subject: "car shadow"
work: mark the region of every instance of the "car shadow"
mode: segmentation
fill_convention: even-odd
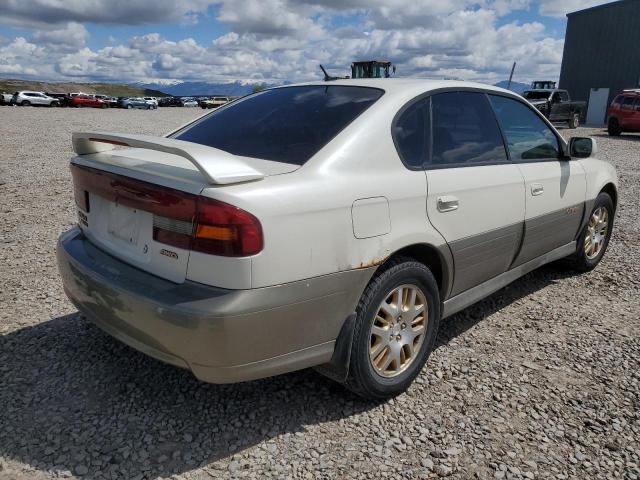
[[[3,335],[0,341],[0,457],[11,458],[46,472],[71,472],[94,476],[100,473],[107,477],[132,477],[139,474],[152,478],[186,472],[232,455],[276,436],[305,431],[306,426],[342,419],[374,408],[376,404],[362,400],[335,383],[310,370],[234,385],[215,385],[199,382],[187,371],[160,363],[114,340],[76,313],[59,317]],[[435,348],[446,344],[501,308],[570,274],[551,265],[531,273],[482,301],[442,322]]]
[[[591,134],[595,137],[608,138],[618,140],[630,141],[635,142],[640,141],[640,134],[631,132],[625,132],[618,136],[612,137],[606,132]]]

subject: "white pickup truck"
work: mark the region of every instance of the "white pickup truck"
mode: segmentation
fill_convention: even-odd
[[[364,397],[378,399],[397,395],[409,386],[432,351],[440,320],[461,310],[545,263],[567,257],[573,268],[584,271],[594,268],[603,256],[611,235],[618,196],[617,174],[611,165],[595,158],[597,144],[590,138],[574,138],[568,145],[550,123],[523,98],[503,89],[467,82],[402,79],[369,79],[319,82],[269,89],[228,104],[165,137],[96,132],[75,133],[71,163],[79,225],[61,236],[56,253],[66,293],[82,313],[114,337],[155,358],[192,371],[201,380],[218,383],[244,381],[313,366]]]

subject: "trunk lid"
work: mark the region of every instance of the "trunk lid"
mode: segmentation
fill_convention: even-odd
[[[173,241],[171,245],[163,242],[167,235],[187,236],[193,233],[197,197],[204,188],[261,180],[265,176],[283,174],[295,171],[300,166],[289,164],[235,156],[213,148],[166,138],[89,132],[74,135],[74,149],[79,155],[72,159],[71,165],[79,225],[89,240],[111,255],[147,272],[177,283],[184,282],[187,272],[190,250],[188,242],[182,248]],[[139,147],[113,150],[114,146]]]

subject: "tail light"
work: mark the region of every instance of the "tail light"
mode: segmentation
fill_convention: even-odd
[[[181,248],[214,255],[237,257],[253,255],[259,253],[263,248],[263,236],[261,224],[255,216],[235,206],[216,200],[200,196],[195,198],[195,213],[192,222],[155,215],[154,220],[153,237],[156,241]]]
[[[158,242],[187,250],[192,250],[214,255],[237,257],[253,255],[262,251],[264,244],[262,228],[258,219],[248,212],[230,204],[216,200],[89,168],[72,165],[75,199],[78,206],[88,214],[90,208],[88,192],[124,205],[153,213],[153,239]]]
[[[210,254],[226,256],[245,256],[257,254],[263,249],[263,236],[261,224],[255,216],[237,207],[220,201],[198,196],[196,208],[196,217],[191,248],[196,251]]]

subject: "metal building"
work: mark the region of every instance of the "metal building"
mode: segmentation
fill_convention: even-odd
[[[588,101],[587,123],[602,124],[605,120],[607,107],[615,96],[623,89],[640,88],[640,0],[622,0],[567,14],[568,18],[560,78],[560,88],[567,89],[574,100]]]

